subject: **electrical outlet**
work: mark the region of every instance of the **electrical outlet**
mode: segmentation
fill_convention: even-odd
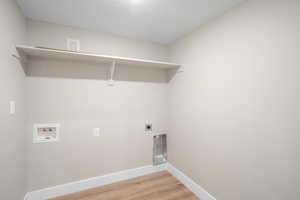
[[[95,137],[99,137],[100,135],[100,128],[94,128],[93,130],[93,134]]]
[[[9,102],[10,104],[10,113],[11,115],[15,114],[16,110],[15,103],[15,101],[11,101]]]
[[[145,130],[146,134],[151,134],[152,132],[152,124],[148,123],[146,123],[145,126]]]

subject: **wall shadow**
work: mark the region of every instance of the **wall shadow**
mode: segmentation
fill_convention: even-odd
[[[48,59],[42,58],[30,58],[27,64],[26,75],[32,77],[62,78],[79,79],[106,80],[110,80],[110,68],[111,64],[110,62],[104,63],[92,63],[79,61],[57,60]],[[167,70],[156,68],[150,68],[135,66],[122,65],[118,64],[120,65],[116,65],[116,69],[115,73],[114,80],[119,81],[149,82],[156,83],[166,83],[170,80],[169,77],[169,73]]]

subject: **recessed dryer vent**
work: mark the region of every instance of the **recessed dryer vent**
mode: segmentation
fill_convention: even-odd
[[[163,164],[167,162],[167,135],[165,134],[161,134],[163,135],[157,135],[153,136],[153,165],[158,165]]]

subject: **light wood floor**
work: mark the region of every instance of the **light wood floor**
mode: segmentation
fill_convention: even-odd
[[[133,179],[112,184],[76,193],[68,195],[61,197],[50,199],[53,200],[198,200],[198,198],[182,184],[173,176],[167,171],[161,172]]]

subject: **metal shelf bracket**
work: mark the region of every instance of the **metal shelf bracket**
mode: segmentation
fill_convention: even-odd
[[[110,79],[108,84],[109,86],[113,86],[114,84],[114,80],[116,68],[116,61],[113,61],[111,66],[110,69]]]

